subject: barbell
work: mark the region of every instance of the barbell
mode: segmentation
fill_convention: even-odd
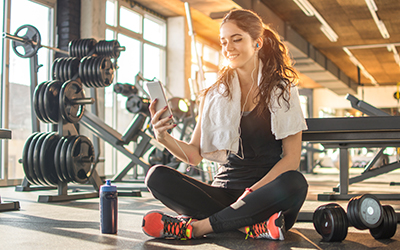
[[[16,54],[20,57],[24,58],[28,58],[34,56],[41,47],[42,47],[61,53],[69,55],[67,51],[60,50],[60,49],[44,45],[41,44],[41,37],[39,31],[34,26],[30,25],[21,25],[16,31],[14,35],[9,34],[7,33],[3,33],[3,37],[12,40],[12,48]]]
[[[26,58],[34,56],[41,47],[42,47],[73,57],[81,58],[88,55],[96,54],[105,57],[118,58],[121,51],[126,51],[125,47],[121,46],[117,40],[107,41],[104,40],[97,42],[94,38],[73,40],[68,43],[68,51],[61,50],[61,49],[41,44],[41,38],[40,33],[37,28],[31,25],[22,25],[16,31],[14,35],[4,32],[2,37],[12,40],[12,48],[19,57]]]

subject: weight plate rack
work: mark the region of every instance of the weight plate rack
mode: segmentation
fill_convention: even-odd
[[[86,98],[84,93],[83,84],[79,74],[81,59],[86,56],[91,56],[95,58],[87,65],[81,67],[84,73],[84,78],[90,82],[91,91],[96,94],[94,87],[106,87],[112,83],[114,75],[114,66],[110,58],[117,59],[121,51],[125,51],[125,47],[121,47],[117,41],[105,41],[96,47],[97,43],[94,38],[74,40],[70,41],[67,51],[41,44],[41,37],[39,32],[33,25],[23,25],[17,29],[14,35],[5,33],[5,38],[12,40],[12,48],[17,56],[24,58],[29,58],[30,62],[31,87],[30,88],[32,104],[32,128],[33,134],[29,136],[24,145],[21,161],[25,175],[22,185],[16,187],[16,191],[25,191],[53,189],[56,184],[58,191],[58,195],[52,196],[39,196],[38,202],[61,201],[98,197],[98,191],[102,182],[95,168],[98,161],[92,142],[86,137],[79,134],[77,124],[84,114],[86,104],[94,104],[94,98]],[[41,48],[46,48],[69,56],[55,59],[52,66],[52,80],[38,84],[37,78],[37,71],[40,67],[37,61],[37,51]],[[91,193],[67,195],[67,182],[86,183],[90,180],[96,192]],[[40,132],[40,121],[58,126],[52,126],[53,132]],[[32,184],[43,186],[35,188],[28,187]]]
[[[60,182],[68,183],[73,182],[81,184],[85,184],[88,180],[92,171],[95,153],[93,145],[87,137],[82,135],[61,137],[55,132],[46,133],[42,132],[32,134],[26,141],[23,148],[22,164],[25,175],[30,184],[37,185],[56,185]]]
[[[62,82],[58,80],[43,82],[37,85],[34,92],[32,104],[37,117],[41,122],[48,123],[57,124],[60,122],[65,121],[71,123],[77,123],[83,116],[85,108],[85,104],[94,104],[94,98],[85,98],[85,92],[82,85],[79,80],[68,80],[62,84]]]

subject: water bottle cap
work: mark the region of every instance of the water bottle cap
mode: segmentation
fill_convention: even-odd
[[[111,185],[111,180],[106,180],[106,183],[103,185],[101,185],[100,190],[100,192],[112,192],[117,191],[117,187],[113,185]]]

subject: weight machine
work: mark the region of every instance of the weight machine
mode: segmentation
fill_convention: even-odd
[[[340,176],[339,185],[333,189],[333,193],[318,194],[318,200],[347,200],[360,194],[349,194],[349,185],[392,171],[396,169],[400,168],[400,162],[387,163],[381,167],[372,168],[382,156],[383,152],[386,147],[400,147],[400,128],[398,125],[400,121],[400,117],[396,116],[391,116],[367,103],[359,100],[355,97],[351,95],[345,96],[351,103],[353,107],[371,116],[368,117],[338,118],[312,118],[306,119],[308,126],[308,130],[303,131],[303,141],[307,141],[311,143],[321,143],[326,148],[339,148],[340,158]],[[376,147],[381,149],[365,168],[363,173],[358,176],[349,178],[349,167],[348,148],[357,148],[359,147]],[[400,200],[400,194],[374,194],[381,200]]]

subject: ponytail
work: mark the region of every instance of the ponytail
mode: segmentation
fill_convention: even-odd
[[[262,105],[263,108],[258,110],[260,114],[266,110],[271,104],[271,97],[276,88],[280,89],[277,99],[283,98],[288,108],[289,108],[290,87],[296,83],[298,77],[292,66],[292,62],[288,53],[287,47],[282,43],[278,35],[270,28],[265,28],[262,37],[264,42],[262,47],[258,54],[263,64],[261,82],[259,85],[260,90],[258,96],[258,100],[266,100],[265,105]],[[286,91],[288,94],[284,95]]]

